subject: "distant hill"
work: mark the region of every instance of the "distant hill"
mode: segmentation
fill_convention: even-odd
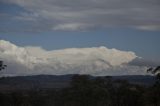
[[[35,76],[26,76],[8,77],[4,77],[0,78],[0,92],[19,90],[23,90],[40,89],[59,89],[63,88],[68,87],[70,82],[73,75],[62,75],[58,76],[54,75],[37,75]],[[155,82],[155,78],[152,76],[132,75],[134,76],[113,76],[112,79],[115,80],[126,80],[130,82],[131,83],[137,84],[146,85],[148,86],[153,84]],[[94,76],[93,78],[95,78]]]
[[[117,76],[111,77],[115,80],[119,79],[122,80],[126,80],[133,84],[136,84],[149,86],[154,84],[155,82],[155,77],[153,76],[145,75],[147,76],[143,75],[129,75],[127,76]]]

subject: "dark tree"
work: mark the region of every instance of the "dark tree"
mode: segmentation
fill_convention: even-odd
[[[146,71],[149,72],[156,76],[156,82],[148,91],[148,98],[147,99],[149,100],[147,100],[149,103],[154,105],[155,106],[160,106],[160,97],[159,99],[160,95],[160,66],[155,67],[157,68],[150,68]]]
[[[8,65],[4,65],[3,62],[3,61],[0,60],[0,71],[5,69],[7,66]]]
[[[157,68],[150,67],[152,68],[147,69],[147,72],[151,72],[151,73],[156,75],[160,73],[160,66],[155,67]]]
[[[155,67],[157,68],[152,68],[152,67],[147,70],[147,72],[152,74],[155,75],[156,75],[157,84],[158,83],[160,83],[160,66]]]

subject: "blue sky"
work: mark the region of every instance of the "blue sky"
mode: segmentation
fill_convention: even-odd
[[[77,48],[94,47],[105,46],[109,48],[114,48],[127,51],[132,51],[136,53],[137,55],[146,59],[149,59],[158,61],[160,57],[160,45],[159,47],[160,32],[158,31],[144,31],[129,29],[108,29],[104,30],[100,30],[83,32],[73,32],[67,31],[69,32],[61,31],[63,32],[55,31],[50,32],[32,33],[22,33],[24,32],[18,33],[0,33],[0,39],[10,41],[15,44],[21,46],[40,46],[44,48],[44,49],[51,50],[61,49],[68,48]]]
[[[85,55],[88,56],[88,60],[93,64],[92,61],[95,57],[90,58],[90,52],[95,50],[96,54],[100,58],[99,52],[104,52],[104,54],[107,58],[112,57],[112,53],[110,57],[106,52],[100,50],[105,49],[105,51],[113,52],[113,58],[118,55],[117,62],[124,63],[120,60],[126,60],[129,68],[131,64],[135,65],[139,64],[139,66],[135,66],[133,70],[138,67],[142,70],[141,65],[147,64],[151,64],[156,63],[156,65],[160,63],[160,41],[160,12],[159,14],[160,6],[160,2],[156,0],[97,0],[68,0],[70,1],[62,0],[0,0],[0,37],[1,43],[0,47],[5,50],[9,52],[13,52],[12,56],[17,55],[17,50],[10,51],[4,48],[9,46],[11,47],[14,45],[21,50],[21,46],[24,50],[29,51],[25,46],[34,47],[32,54],[24,54],[24,52],[20,55],[28,55],[29,59],[34,55],[37,49],[35,46],[44,48],[45,50],[38,49],[42,54],[49,53],[46,51],[61,49],[61,52],[67,52],[63,49],[67,48],[78,48],[78,50],[76,49],[76,53],[81,52],[85,49],[79,49],[80,48],[88,48]],[[112,64],[112,60],[106,60],[101,61],[98,59],[97,61],[102,65],[104,61],[108,63]],[[136,60],[136,59],[136,56],[143,58],[145,60]],[[40,64],[38,59],[41,55],[38,57],[35,56],[38,65]],[[27,61],[22,57],[15,59],[16,62],[20,58],[25,61]],[[120,51],[112,51],[112,47]],[[66,59],[66,53],[64,56],[60,57]],[[58,55],[54,55],[50,58],[54,58]],[[77,64],[82,65],[77,60]],[[72,51],[72,49],[67,49],[68,51]],[[120,52],[124,50],[124,55],[122,53]],[[125,59],[128,55],[130,58]],[[102,45],[106,48],[101,48]],[[2,55],[5,55],[2,50]],[[104,70],[109,70],[106,67]],[[98,48],[91,48],[96,46]],[[74,59],[71,59],[73,63]],[[1,45],[8,44],[5,46]],[[44,60],[48,58],[47,56]],[[143,71],[145,68],[143,66]],[[117,53],[121,54],[120,56]],[[133,61],[134,59],[137,61]],[[65,66],[65,62],[63,65]],[[18,65],[14,65],[17,67]],[[108,68],[112,70],[114,69]],[[88,49],[90,48],[93,50]],[[130,51],[132,52],[125,52]]]
[[[71,2],[72,1],[67,2],[54,0],[52,1],[48,0],[44,2],[43,0],[37,1],[31,1],[33,0],[23,2],[20,0],[2,0],[0,3],[0,39],[8,40],[18,45],[23,46],[31,45],[34,46],[40,46],[46,49],[50,50],[55,49],[59,49],[75,47],[92,47],[105,46],[111,48],[116,48],[121,50],[125,50],[134,51],[138,55],[145,58],[150,59],[157,60],[160,56],[160,48],[159,46],[160,32],[159,28],[160,24],[160,15],[158,11],[160,7],[156,0],[153,0],[149,2],[146,2],[142,0],[131,1],[121,0],[121,3],[117,4],[116,2],[103,1],[95,2],[87,0],[84,5],[83,1]],[[81,9],[82,5],[84,9]],[[89,11],[86,14],[85,11]],[[105,10],[107,12],[101,12]],[[127,2],[128,6],[125,5]],[[152,5],[150,4],[152,1]],[[65,9],[68,8],[68,10]]]

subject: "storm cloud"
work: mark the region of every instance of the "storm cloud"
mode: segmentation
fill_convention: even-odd
[[[7,20],[12,20],[21,23],[22,25],[13,28],[9,28],[5,29],[1,28],[1,30],[7,30],[11,29],[15,31],[41,31],[55,30],[72,31],[82,31],[95,29],[100,28],[124,27],[137,29],[144,30],[148,30],[152,31],[156,30],[160,30],[160,1],[158,0],[1,0],[2,3],[7,4],[11,4],[19,7],[23,9],[19,10],[16,11],[16,14],[12,14],[6,13],[11,16],[10,17],[4,16],[3,13],[0,14],[7,18]],[[1,20],[4,18],[0,18]]]

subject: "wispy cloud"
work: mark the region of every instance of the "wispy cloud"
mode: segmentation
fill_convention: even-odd
[[[25,9],[24,13],[20,14],[17,16],[13,16],[13,18],[23,22],[27,21],[31,21],[27,28],[29,28],[26,30],[33,30],[30,28],[34,28],[34,31],[41,30],[72,30],[70,31],[81,30],[92,29],[93,27],[97,28],[116,27],[127,27],[139,29],[144,30],[160,30],[160,12],[159,14],[160,6],[160,1],[158,0],[66,0],[13,0],[0,0],[4,3],[7,3],[16,5],[21,7]]]

